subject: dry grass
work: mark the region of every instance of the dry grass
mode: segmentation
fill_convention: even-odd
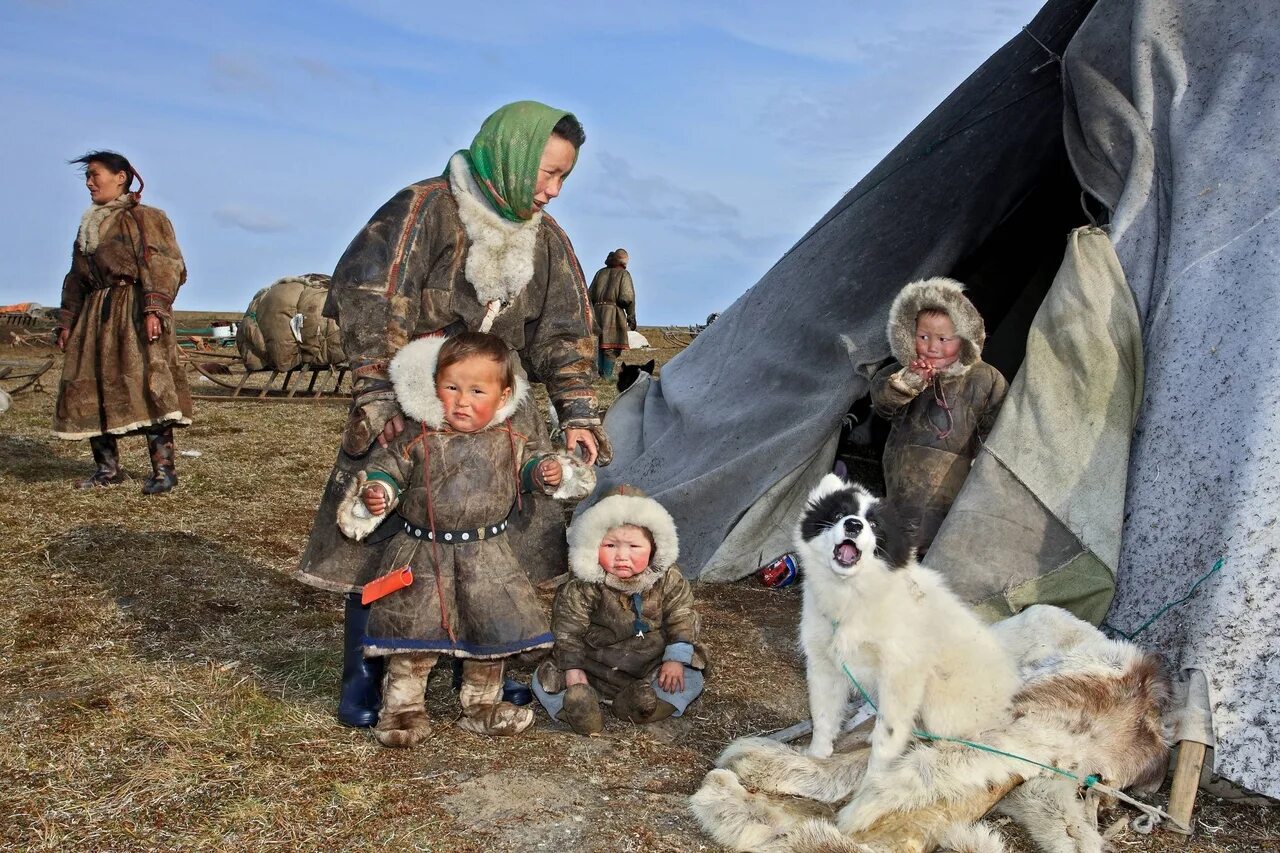
[[[202,404],[192,427],[178,434],[178,448],[203,454],[178,460],[182,485],[168,497],[142,498],[139,481],[105,491],[77,492],[69,484],[91,468],[86,442],[59,442],[48,435],[53,399],[27,393],[0,421],[0,637],[0,814],[0,848],[18,850],[551,850],[682,851],[712,849],[687,814],[683,801],[730,738],[781,728],[807,715],[801,664],[793,643],[799,595],[746,583],[697,589],[715,662],[706,697],[685,717],[642,730],[611,723],[602,738],[582,739],[545,719],[519,740],[484,740],[451,727],[457,707],[444,670],[429,682],[429,704],[438,729],[421,749],[403,752],[380,749],[366,733],[340,728],[331,717],[338,681],[341,616],[337,596],[316,592],[289,579],[338,440],[344,412],[337,406]],[[1186,845],[1170,836],[1122,835],[1117,846],[1136,851],[1274,850],[1280,822],[1274,813],[1210,801],[1196,815],[1202,835]],[[140,475],[147,469],[142,439],[121,441],[125,464]],[[31,351],[0,349],[0,357],[31,357]]]

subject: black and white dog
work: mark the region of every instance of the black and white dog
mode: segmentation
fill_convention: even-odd
[[[1008,720],[1012,696],[1020,684],[1014,660],[990,629],[946,585],[941,575],[918,564],[893,508],[861,488],[828,474],[814,489],[799,524],[796,541],[804,580],[801,638],[807,661],[807,677],[813,732],[810,755],[828,757],[845,715],[854,679],[870,694],[878,709],[866,778],[883,773],[905,752],[917,727],[948,737],[970,737]]]

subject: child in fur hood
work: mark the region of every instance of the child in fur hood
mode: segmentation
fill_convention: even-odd
[[[880,370],[871,382],[871,399],[875,412],[892,423],[883,458],[887,496],[907,523],[919,555],[925,554],[965,479],[982,441],[990,431],[1007,390],[1007,382],[997,370],[980,359],[986,333],[982,317],[965,295],[961,283],[941,276],[909,284],[894,298],[886,330],[896,362]]]
[[[509,514],[520,501],[520,493],[538,489],[557,498],[584,497],[594,486],[594,472],[568,455],[547,453],[513,430],[509,420],[528,393],[528,385],[504,342],[490,334],[464,333],[451,338],[427,337],[403,346],[389,366],[397,401],[411,424],[384,448],[375,448],[339,506],[338,524],[346,536],[363,540],[396,508],[397,516],[385,522],[393,532],[378,577],[364,586],[364,601],[371,604],[363,646],[366,657],[387,656],[382,709],[373,734],[386,747],[411,747],[421,742],[430,730],[423,697],[427,676],[440,654],[462,658],[461,728],[480,734],[514,736],[533,723],[533,709],[501,701],[504,658],[553,644],[546,617],[505,533]]]
[[[658,503],[633,487],[620,486],[582,514],[569,531],[569,562],[573,577],[560,588],[553,605],[551,624],[556,643],[551,657],[536,669],[532,690],[551,716],[570,725],[578,734],[593,735],[603,730],[601,699],[612,699],[612,712],[621,719],[640,724],[680,715],[702,691],[708,658],[700,642],[700,618],[695,610],[692,589],[677,566],[678,540],[673,517]]]

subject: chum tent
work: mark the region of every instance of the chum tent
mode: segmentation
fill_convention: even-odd
[[[605,419],[616,460],[601,472],[601,491],[630,482],[663,503],[677,519],[686,574],[710,581],[738,580],[789,549],[792,526],[810,486],[833,466],[843,415],[868,392],[870,376],[891,357],[884,327],[893,295],[908,281],[944,274],[965,282],[988,327],[986,359],[1013,380],[1001,416],[925,560],[994,619],[1036,603],[1057,604],[1129,634],[1204,578],[1193,597],[1156,619],[1134,639],[1169,659],[1185,701],[1177,737],[1213,745],[1216,772],[1254,792],[1280,797],[1280,581],[1280,364],[1271,355],[1280,317],[1280,40],[1273,0],[1051,0],[1031,22],[964,82],[654,380],[644,377],[615,403]]]

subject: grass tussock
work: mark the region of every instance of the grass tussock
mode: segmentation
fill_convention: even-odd
[[[178,459],[180,487],[168,496],[144,498],[139,491],[148,466],[142,438],[121,440],[122,458],[137,480],[112,489],[80,492],[70,486],[92,468],[87,442],[61,442],[49,435],[53,398],[24,393],[0,420],[0,693],[0,850],[275,850],[446,851],[533,850],[684,851],[711,849],[688,814],[684,801],[729,739],[783,728],[807,715],[802,666],[795,644],[798,590],[768,591],[752,583],[697,588],[714,663],[706,695],[685,717],[641,730],[610,720],[601,738],[578,738],[540,713],[537,727],[518,739],[488,741],[453,728],[457,707],[447,666],[433,673],[427,692],[435,732],[420,749],[383,750],[364,732],[340,728],[332,718],[340,669],[340,597],[303,586],[290,579],[338,443],[345,410],[333,405],[199,404],[194,425],[177,433],[177,448],[202,454]],[[1126,850],[1265,850],[1280,834],[1274,813],[1209,800],[1196,815],[1203,834],[1186,845],[1167,836],[1122,835]],[[671,345],[657,354],[662,364],[679,348]],[[29,357],[29,352],[0,350],[0,356]],[[643,362],[652,354],[632,352],[627,360]],[[606,402],[616,392],[600,383]]]

